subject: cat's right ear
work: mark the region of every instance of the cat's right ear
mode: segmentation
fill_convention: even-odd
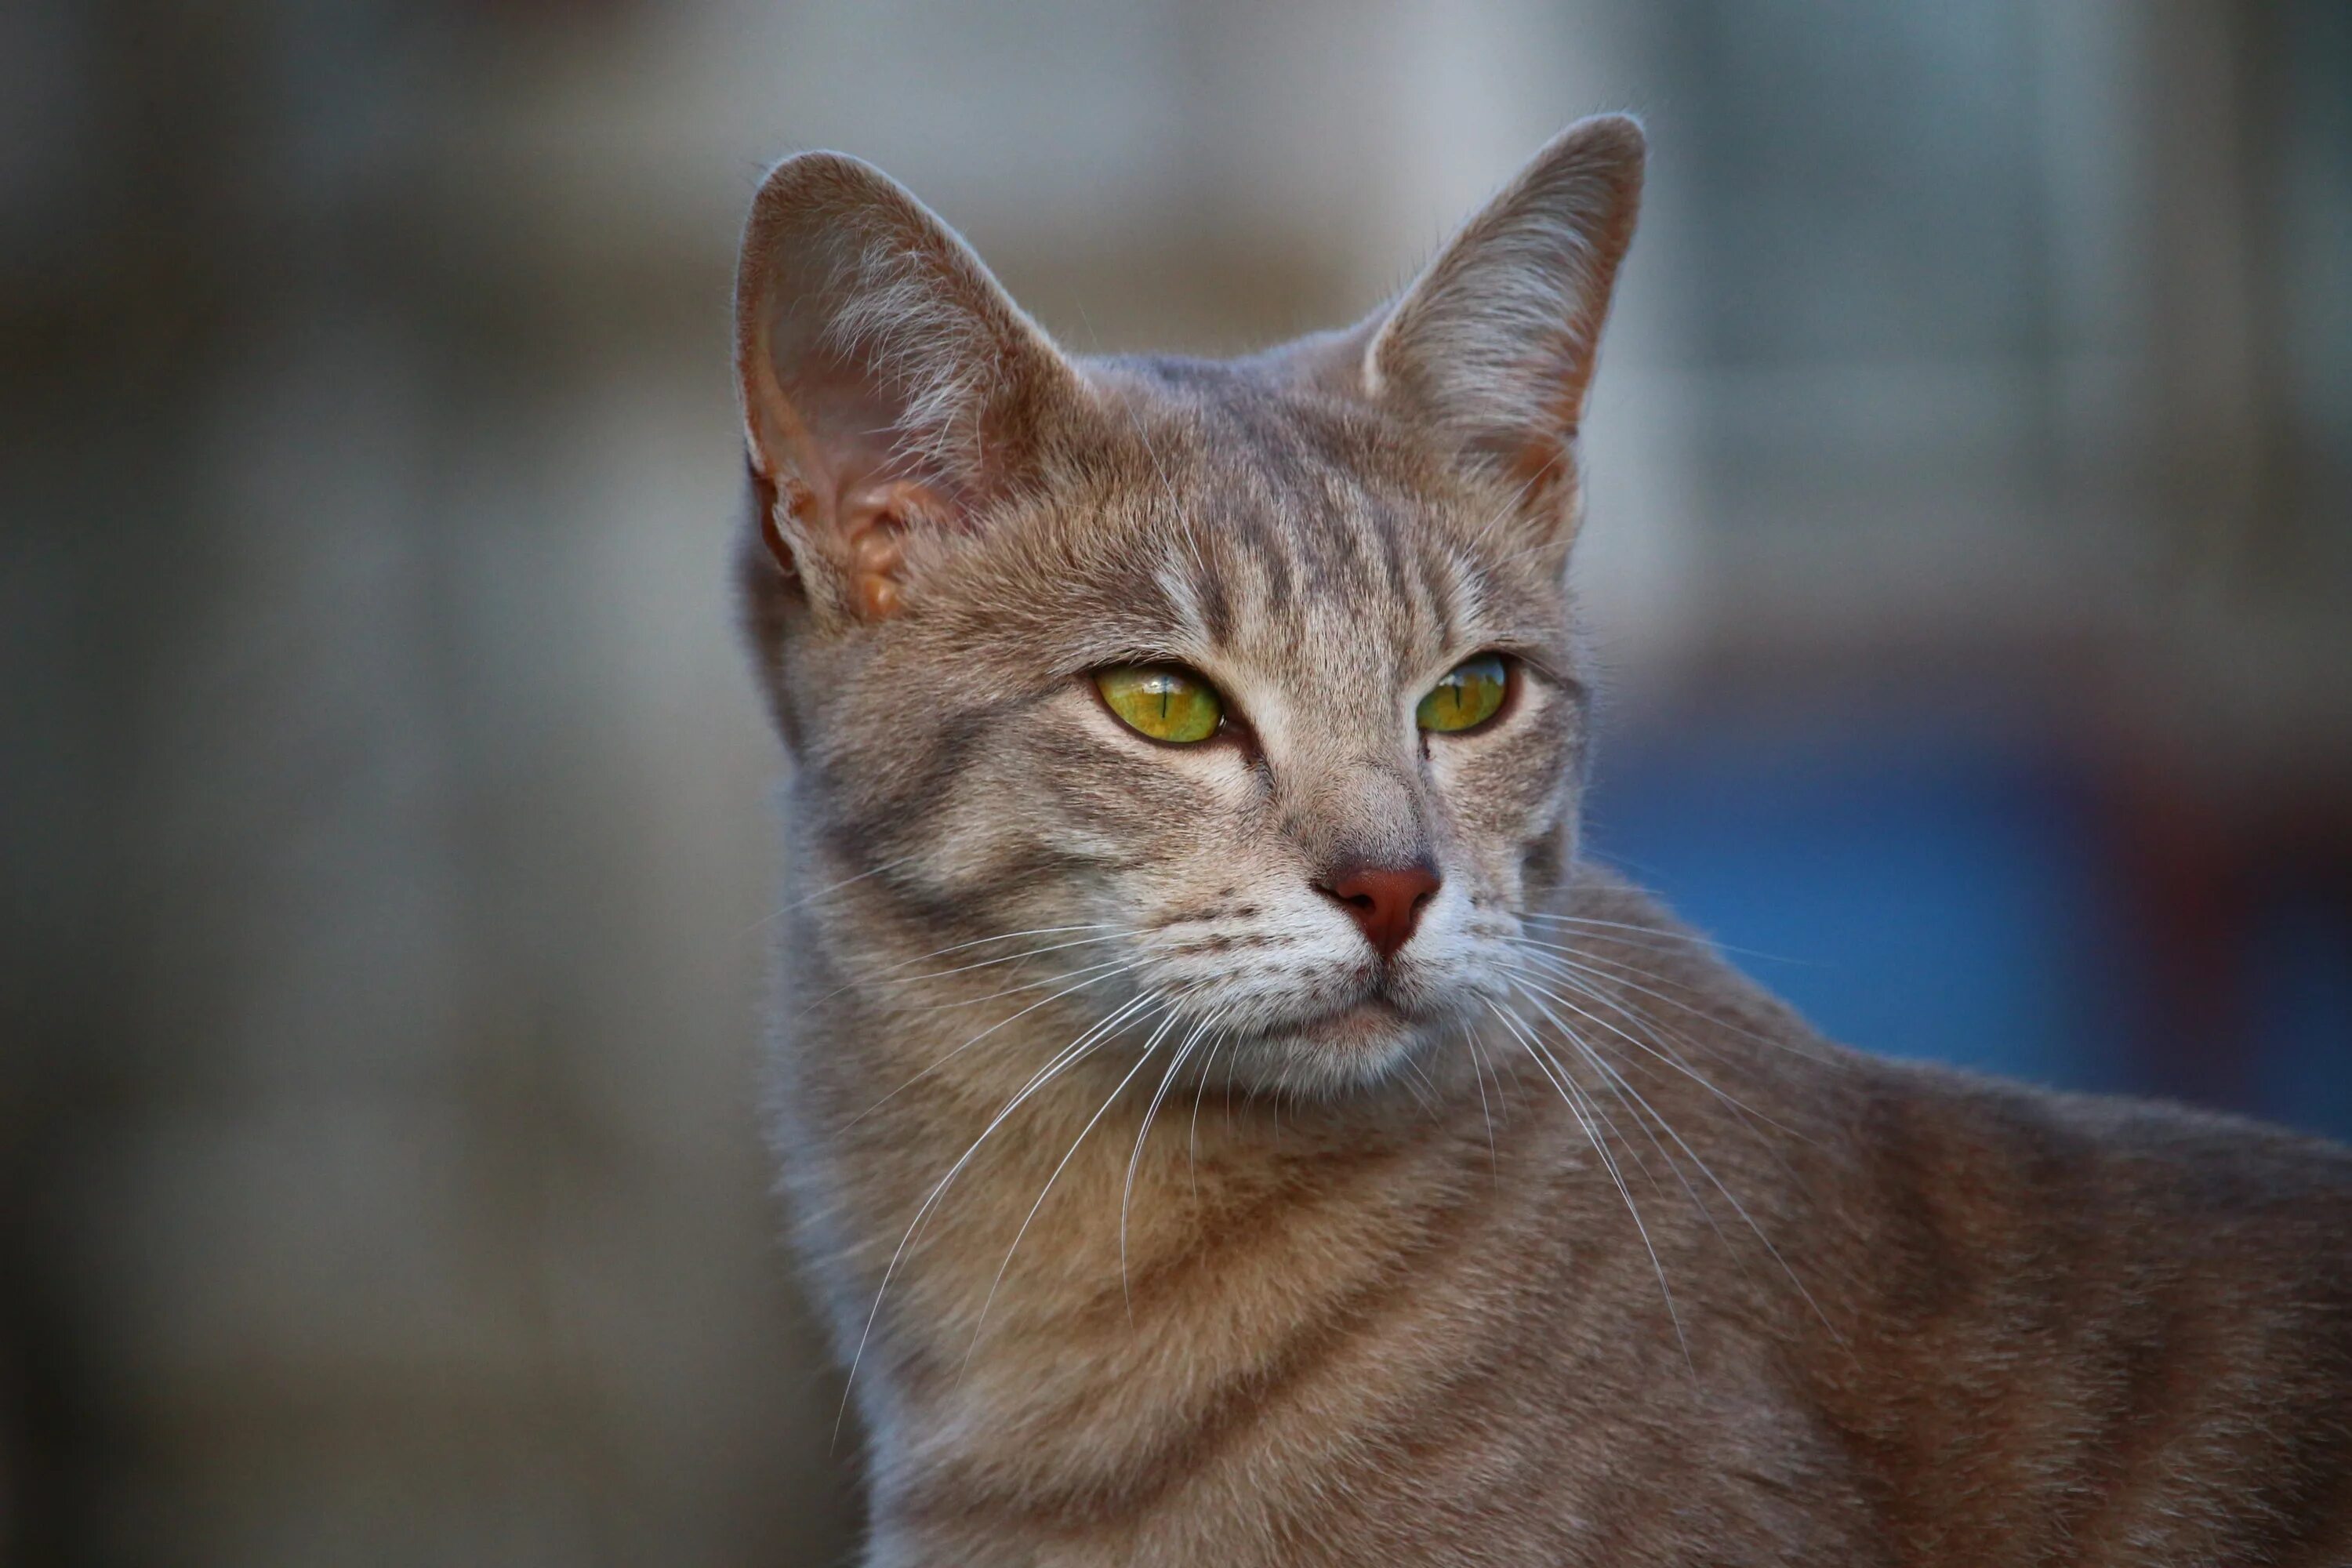
[[[821,617],[843,625],[890,616],[924,561],[982,526],[989,509],[1018,489],[1051,421],[1080,395],[1076,373],[1041,330],[1023,313],[961,239],[898,184],[869,165],[839,153],[812,153],[786,160],[771,172],[757,195],[742,244],[737,288],[736,356],[751,474],[761,532],[777,571],[797,580]]]

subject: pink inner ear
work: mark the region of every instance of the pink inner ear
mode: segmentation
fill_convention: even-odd
[[[1573,478],[1571,456],[1577,410],[1571,408],[1563,413],[1564,423],[1559,435],[1547,434],[1518,445],[1507,458],[1504,471],[1506,481],[1518,487],[1523,506],[1539,507],[1548,505]]]
[[[799,571],[801,555],[814,552],[819,564],[841,584],[847,609],[867,619],[894,614],[902,601],[906,559],[903,539],[913,528],[964,528],[963,499],[956,486],[920,473],[923,464],[908,448],[898,423],[900,410],[877,366],[814,345],[756,378],[763,396],[755,416],[754,473],[763,485],[768,543],[790,571]],[[786,541],[776,516],[779,498],[787,503],[793,541]]]
[[[1016,484],[1043,445],[1042,426],[1084,406],[1084,393],[1074,371],[951,231],[878,171],[838,154],[817,153],[785,161],[762,184],[745,237],[738,289],[737,351],[754,469],[790,504],[772,520],[820,612],[858,616],[890,614],[910,564],[924,556],[905,545],[915,535],[971,531],[989,497]]]
[[[841,498],[837,532],[848,544],[848,584],[852,605],[867,618],[879,620],[896,612],[902,601],[906,565],[905,540],[915,529],[961,528],[961,522],[948,519],[946,504],[936,489],[915,479],[884,479],[852,489]]]
[[[822,512],[837,512],[849,493],[884,479],[908,476],[915,470],[908,451],[908,434],[899,426],[902,411],[877,366],[856,363],[819,348],[781,362],[776,372],[781,419],[791,449],[785,456],[789,467],[810,488]]]
[[[761,472],[755,458],[751,464],[749,473],[762,544],[786,582],[798,584],[800,574],[791,546],[777,523],[781,501],[796,510],[805,504],[793,481],[781,489],[776,481]]]

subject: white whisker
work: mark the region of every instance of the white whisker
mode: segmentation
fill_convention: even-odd
[[[1789,1052],[1809,1059],[1820,1059],[1812,1054],[1785,1041],[1745,1028],[1716,1012],[1700,1008],[1684,1000],[1601,971],[1587,969],[1587,973],[1627,987],[1737,1035],[1760,1046]],[[1665,984],[1672,984],[1665,978],[1625,961],[1586,949],[1567,946],[1524,936],[1509,939],[1511,945],[1526,950],[1541,950],[1578,963],[1601,963]]]
[[[1729,1107],[1764,1121],[1793,1138],[1803,1136],[1721,1089],[1676,1055],[1669,1055],[1605,1019],[1576,1008],[1587,1021],[1610,1031],[1649,1056],[1675,1068]],[[1508,965],[1512,972],[1525,975],[1542,974],[1545,978],[1556,980],[1591,1000],[1609,1007],[1633,1022],[1655,1029],[1664,1028],[1654,1019],[1650,1019],[1590,984],[1581,983],[1571,974],[1562,974],[1557,966],[1546,972],[1517,965]],[[1548,964],[1558,965],[1561,961],[1532,954]],[[1556,1001],[1573,1007],[1556,993],[1545,992]]]
[[[1085,975],[1108,972],[1121,972],[1142,967],[1149,958],[1122,956],[1100,960],[1051,975],[1007,986],[978,995],[917,1004],[895,1003],[894,1010],[905,1013],[937,1013],[974,1006],[983,1003],[1060,984]]]
[[[1780,963],[1804,963],[1808,961],[1753,949],[1722,943],[1712,937],[1669,928],[1603,920],[1591,917],[1525,910],[1519,918],[1556,925],[1570,925],[1646,938],[1655,945],[1678,944],[1705,952],[1738,954]]]
[[[1696,1046],[1693,1042],[1591,984],[1549,966],[1542,972],[1513,965],[1505,967],[1519,977],[1512,983],[1524,990],[1528,985],[1587,1020],[1626,1041],[1643,1053],[1673,1068],[1714,1096],[1774,1163],[1794,1180],[1796,1175],[1775,1142],[1754,1125],[1759,1121],[1787,1136],[1809,1142],[1811,1139],[1724,1091],[1695,1069],[1662,1036]],[[1540,979],[1557,980],[1577,994],[1608,1007],[1636,1026],[1651,1030],[1657,1049],[1604,1018],[1601,1018],[1540,983]]]
[[[1024,1016],[1052,1003],[1141,966],[1140,959],[1068,986],[1027,1005],[978,1033],[948,1052],[852,1118],[844,1127],[854,1126],[898,1094],[942,1068],[950,1060]]]
[[[1067,946],[1145,935],[1139,929],[1088,924],[1035,929],[985,937],[949,945],[889,965],[872,974],[849,980],[806,1005],[793,1016],[796,1021],[827,1002],[857,986],[884,980],[909,965],[975,947],[1032,936],[1059,934],[1076,931],[1097,931],[1105,934],[1082,942],[1060,944],[1009,955],[1007,963]],[[900,977],[901,983],[913,983],[965,972],[961,967],[931,974]]]
[[[1695,1375],[1696,1369],[1663,1264],[1623,1177],[1600,1135],[1598,1128],[1580,1106],[1580,1098],[1565,1070],[1542,1048],[1539,1039],[1513,1014],[1489,1000],[1487,1005],[1501,1018],[1556,1089],[1593,1147],[1621,1194],[1659,1281],[1666,1310],[1685,1360]]]
[[[744,929],[740,935],[747,935],[843,889],[922,858],[922,851],[918,851],[898,857],[813,891],[793,901],[782,906]]]
[[[1153,1031],[1133,1066],[1085,1124],[1071,1145],[1049,1174],[1031,1209],[1025,1215],[983,1300],[964,1360],[966,1369],[978,1346],[990,1308],[1020,1244],[1057,1180],[1087,1136],[1150,1059],[1160,1042],[1177,1020],[1173,1000],[1163,998],[1170,1013]]]
[[[1129,1214],[1134,1184],[1152,1123],[1159,1109],[1184,1064],[1211,1024],[1203,1019],[1181,1044],[1145,1111],[1127,1171],[1119,1211],[1118,1235],[1122,1293],[1131,1327],[1133,1316],[1128,1270],[1128,1230]]]
[[[890,1282],[919,1229],[959,1173],[970,1163],[991,1135],[1024,1103],[1061,1071],[1087,1053],[1095,1043],[1143,1005],[1158,997],[1158,993],[1146,993],[1118,1008],[1056,1054],[1013,1095],[922,1200],[886,1268],[849,1363],[841,1408],[836,1416],[835,1437],[836,1443],[856,1374]]]
[[[1471,1057],[1490,1154],[1490,1174],[1499,1194],[1499,1159],[1492,1114],[1486,1088],[1486,1065],[1483,1051],[1475,1031],[1465,1026],[1459,1031]]]
[[[1568,1026],[1540,1002],[1536,1002],[1538,1006],[1584,1054],[1598,1070],[1622,1089],[1621,1096],[1629,1095],[1692,1163],[1747,1225],[1758,1241],[1779,1267],[1834,1340],[1843,1345],[1843,1340],[1806,1287],[1745,1206],[1664,1116],[1602,1058],[1588,1045]],[[1592,1022],[1602,1022],[1605,1026],[1612,1027],[1554,994],[1547,993],[1564,1006]],[[1705,1203],[1700,1201],[1695,1190],[1691,1194],[1694,1203],[1720,1237],[1721,1234]],[[1705,1086],[1705,1080],[1693,1074],[1693,1078]],[[1667,1158],[1662,1146],[1659,1151],[1662,1158]],[[1727,1100],[1731,1105],[1738,1106],[1737,1100]],[[1676,1167],[1677,1180],[1683,1180]]]
[[[1128,930],[1114,930],[1105,934],[1053,943],[981,960],[953,967],[891,979],[888,983],[895,985],[913,984],[1039,957],[1047,953],[1135,937],[1139,933]],[[1016,933],[1025,935],[1050,934],[1043,931]]]

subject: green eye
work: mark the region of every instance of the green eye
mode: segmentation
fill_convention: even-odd
[[[1490,719],[1501,707],[1507,692],[1508,670],[1500,655],[1486,654],[1468,658],[1444,676],[1418,704],[1415,718],[1420,728],[1425,731],[1450,732],[1470,730]]]
[[[1169,743],[1190,744],[1207,740],[1218,731],[1223,705],[1214,689],[1202,679],[1184,670],[1163,666],[1128,666],[1101,670],[1094,678],[1105,702],[1119,719],[1144,736]]]

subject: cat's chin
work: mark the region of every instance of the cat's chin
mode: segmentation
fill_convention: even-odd
[[[1414,1024],[1391,1004],[1376,998],[1353,1004],[1340,1011],[1307,1021],[1294,1031],[1301,1044],[1341,1050],[1384,1049],[1406,1044],[1413,1034]]]
[[[1295,1022],[1264,1034],[1255,1043],[1256,1052],[1280,1064],[1279,1077],[1286,1087],[1338,1090],[1360,1087],[1383,1079],[1415,1051],[1427,1025],[1388,1001],[1370,997],[1333,1012]]]

